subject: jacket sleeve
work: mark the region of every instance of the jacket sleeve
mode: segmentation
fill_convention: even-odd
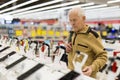
[[[96,37],[92,35],[88,38],[91,38],[89,40],[89,44],[88,44],[92,50],[95,55],[94,58],[94,60],[91,66],[92,66],[93,71],[98,71],[106,64],[107,60],[107,52],[105,51],[101,41],[100,37],[96,38]]]

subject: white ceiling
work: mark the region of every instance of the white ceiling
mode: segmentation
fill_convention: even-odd
[[[1,8],[0,13],[2,15],[10,15],[15,18],[37,19],[45,19],[60,18],[66,16],[67,13],[62,10],[67,10],[75,6],[75,5],[79,5],[79,6],[83,5],[82,7],[84,10],[85,8],[86,17],[87,15],[87,20],[96,20],[107,19],[111,19],[115,18],[116,19],[120,19],[120,7],[119,7],[120,5],[120,0],[116,0],[118,1],[119,1],[119,2],[113,3],[108,3],[108,1],[116,1],[114,0],[62,0],[64,1],[58,0],[44,0],[47,2],[39,2],[42,0],[30,0],[25,2],[25,1],[18,4],[17,5],[17,1],[11,4],[13,5],[6,8]],[[88,4],[92,2],[93,2],[95,3],[88,6],[86,6],[83,4]],[[90,7],[92,7],[93,6],[99,6],[100,7],[90,9]],[[49,4],[47,4],[44,6],[45,3],[49,3]],[[0,5],[2,6],[4,4],[6,4],[4,3],[2,4]],[[68,4],[65,6],[62,4]],[[57,7],[53,7],[54,4]],[[101,7],[98,5],[104,5]],[[55,3],[51,3],[51,5],[50,2],[54,2]],[[57,2],[54,1],[59,1]],[[75,2],[74,4],[72,3]],[[69,4],[66,3],[71,3]],[[19,1],[21,0],[17,0]],[[63,19],[65,19],[64,17]],[[33,2],[30,2],[31,1]],[[78,1],[80,2],[77,2]],[[27,3],[28,2],[30,3]],[[37,4],[34,4],[35,3]],[[23,4],[25,5],[22,5]],[[113,15],[114,14],[116,15]]]

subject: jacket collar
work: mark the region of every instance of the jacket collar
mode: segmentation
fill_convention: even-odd
[[[88,25],[85,25],[83,30],[76,32],[76,33],[80,34],[84,34],[89,33],[91,29],[90,28]]]

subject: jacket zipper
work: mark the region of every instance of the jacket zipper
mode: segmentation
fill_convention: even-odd
[[[75,32],[75,36],[73,40],[73,46],[75,44],[75,40],[77,36],[77,34]]]

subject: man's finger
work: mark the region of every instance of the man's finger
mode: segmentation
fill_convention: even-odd
[[[85,72],[88,71],[88,67],[86,67],[81,71]]]

